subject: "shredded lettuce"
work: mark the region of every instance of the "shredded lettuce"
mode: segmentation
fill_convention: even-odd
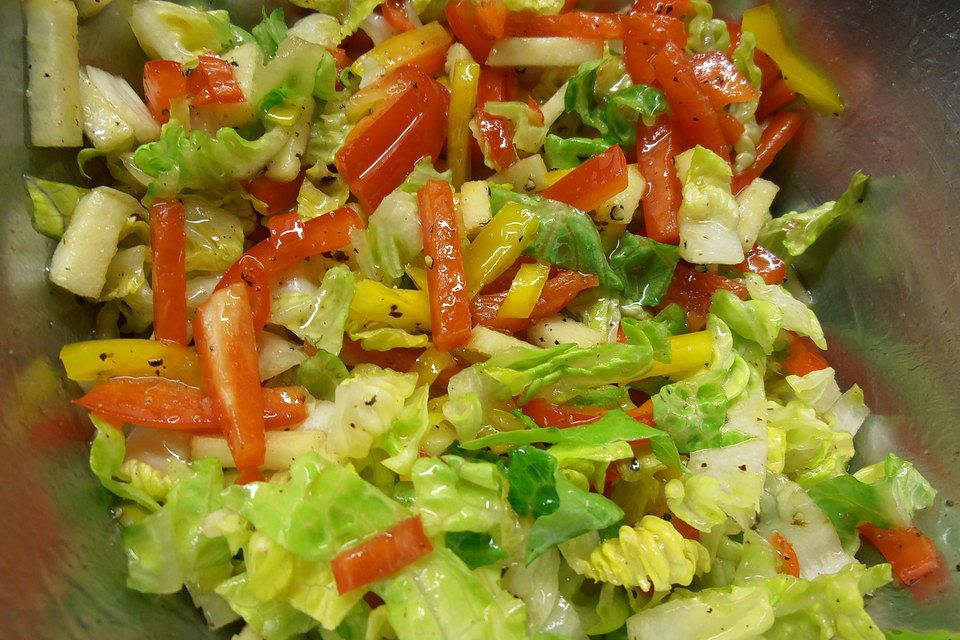
[[[318,288],[312,293],[296,292],[283,292],[273,297],[270,312],[270,322],[283,326],[307,342],[318,348],[335,355],[339,353],[341,348],[350,304],[356,288],[356,276],[347,266],[338,266],[327,270]]]
[[[586,159],[606,151],[613,144],[600,138],[572,137],[564,138],[552,133],[547,135],[543,145],[546,163],[551,169],[570,169],[580,165]]]
[[[558,468],[556,458],[534,446],[517,448],[509,452],[509,464],[505,466],[505,473],[509,486],[508,499],[515,512],[522,516],[530,515],[538,517],[552,513],[559,507],[559,496],[557,492],[555,478]]]
[[[24,181],[31,205],[31,212],[34,229],[51,238],[58,239],[62,236],[79,201],[90,190],[68,184],[45,180],[31,176],[24,176]]]
[[[645,640],[655,638],[659,640],[748,640],[760,637],[774,624],[774,612],[764,588],[749,586],[723,589],[707,589],[697,592],[679,591],[665,602],[636,614],[627,621],[628,636],[630,640]]]
[[[321,350],[298,365],[293,374],[293,383],[302,386],[316,399],[326,401],[334,400],[336,389],[340,382],[349,378],[350,374],[343,362],[336,356],[324,350]]]
[[[283,9],[277,8],[269,14],[262,8],[263,16],[262,21],[251,29],[251,33],[262,50],[266,59],[270,60],[276,55],[280,44],[287,36],[288,30]]]
[[[741,300],[734,294],[725,290],[719,290],[714,293],[711,313],[725,322],[728,327],[739,337],[756,343],[766,355],[771,354],[784,322],[781,307],[771,301],[762,299]]]
[[[407,264],[423,251],[422,237],[416,197],[414,193],[397,190],[386,197],[369,218],[367,229],[360,231],[354,231],[354,242],[358,249],[358,261],[361,271],[365,277],[395,286],[404,275]],[[361,234],[366,242],[357,242]]]
[[[681,257],[694,264],[738,264],[744,260],[743,248],[737,232],[740,214],[739,206],[731,191],[732,170],[728,164],[716,154],[698,145],[694,148],[681,154],[676,159],[678,175],[682,184],[682,200],[678,215],[679,220]]]
[[[713,17],[713,8],[709,0],[692,0],[692,4],[696,14],[690,21],[687,26],[688,33],[687,48],[694,52],[716,51],[727,52],[730,45],[730,38],[726,22]]]

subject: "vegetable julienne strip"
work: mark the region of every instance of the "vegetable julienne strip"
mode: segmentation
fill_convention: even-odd
[[[901,539],[934,491],[911,465],[895,456],[849,476],[852,439],[868,412],[858,387],[842,391],[821,352],[826,338],[813,312],[784,286],[791,261],[861,198],[866,178],[858,174],[838,201],[770,220],[776,185],[759,178],[800,127],[801,113],[782,109],[823,98],[809,76],[802,91],[791,76],[811,70],[780,50],[769,22],[760,35],[715,17],[707,1],[638,0],[624,13],[578,11],[569,3],[440,2],[349,3],[290,22],[277,10],[247,33],[222,14],[155,0],[132,4],[129,18],[150,60],[144,68],[145,101],[90,70],[84,126],[124,188],[85,190],[34,179],[30,193],[38,229],[60,241],[50,277],[71,292],[102,302],[98,332],[157,337],[92,341],[63,348],[68,377],[96,384],[77,403],[99,416],[90,465],[107,488],[139,508],[123,510],[131,587],[170,593],[187,585],[213,625],[243,617],[245,636],[281,640],[312,633],[421,639],[520,640],[550,629],[572,637],[681,638],[697,635],[786,637],[798,627],[828,638],[854,628],[860,638],[878,638],[860,598],[889,580],[887,565],[866,568],[851,556],[860,535],[881,547],[905,583],[936,568],[937,553],[926,538]],[[178,429],[189,438],[190,461],[147,459],[140,438],[179,443]],[[99,137],[94,129],[115,114],[120,134]],[[195,348],[190,349],[186,320],[194,309]],[[109,423],[138,425],[127,436]]]

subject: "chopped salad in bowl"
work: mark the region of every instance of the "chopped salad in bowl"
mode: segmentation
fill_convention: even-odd
[[[912,522],[936,493],[910,462],[894,455],[850,473],[854,437],[870,413],[859,386],[841,387],[829,362],[826,338],[790,263],[862,202],[870,178],[853,171],[847,190],[814,209],[770,214],[779,186],[762,176],[808,118],[841,116],[845,106],[836,88],[787,38],[776,10],[763,4],[725,21],[706,0],[639,0],[616,12],[551,0],[368,1],[297,0],[246,30],[225,12],[155,0],[123,3],[123,14],[147,59],[136,82],[80,62],[77,23],[109,3],[26,0],[32,139],[35,146],[80,147],[80,169],[105,177],[79,186],[25,177],[37,231],[59,240],[48,271],[53,284],[98,304],[95,337],[63,346],[60,360],[96,430],[89,467],[115,496],[132,589],[161,595],[187,591],[209,624],[245,639],[611,639],[884,638],[864,608],[864,597],[893,580],[908,586],[941,569],[936,547]],[[867,566],[855,557],[864,540],[887,561]]]

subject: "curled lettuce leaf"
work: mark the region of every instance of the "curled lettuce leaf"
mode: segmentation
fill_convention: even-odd
[[[96,436],[91,446],[89,462],[91,469],[106,489],[121,498],[133,501],[149,511],[156,511],[160,509],[160,500],[163,496],[156,490],[151,490],[138,480],[139,475],[131,475],[124,465],[126,449],[124,434],[108,422],[91,413],[90,419],[97,431]],[[155,480],[149,483],[155,485]]]
[[[558,637],[583,640],[587,633],[580,615],[583,609],[575,606],[571,599],[573,594],[568,593],[564,588],[560,574],[562,567],[560,555],[556,549],[551,549],[530,563],[515,562],[510,565],[503,578],[503,584],[508,591],[518,597],[526,604],[528,621],[527,626],[528,637],[539,639],[544,638],[552,639]]]
[[[546,164],[552,169],[571,169],[579,165],[585,160],[606,151],[613,144],[600,138],[571,137],[564,138],[552,133],[546,136],[544,143],[544,151]]]
[[[263,52],[266,59],[272,59],[277,53],[279,45],[287,36],[288,30],[283,9],[277,8],[268,15],[264,9],[262,21],[251,29],[251,33]]]
[[[294,384],[304,387],[316,399],[326,401],[334,400],[337,386],[344,380],[350,377],[350,372],[338,357],[324,350],[321,350],[299,364],[292,375]]]
[[[854,453],[852,437],[848,432],[835,431],[817,416],[813,408],[799,401],[791,401],[784,405],[769,400],[767,414],[768,423],[783,434],[786,444],[784,473],[802,486],[809,487],[819,482],[843,474]]]
[[[769,597],[763,588],[751,586],[742,587],[738,586],[724,589],[707,589],[697,592],[679,591],[665,602],[636,614],[626,622],[629,640],[644,640],[653,638],[664,640],[746,640],[761,637],[774,624],[774,613]]]
[[[761,277],[755,274],[746,274],[746,285],[752,299],[765,301],[775,305],[780,309],[782,320],[781,327],[785,329],[810,338],[820,349],[826,349],[827,345],[821,326],[814,312],[802,302],[793,297],[785,288],[779,285],[768,285],[764,283]]]
[[[492,101],[485,104],[484,111],[492,115],[507,118],[513,125],[514,134],[513,139],[514,146],[520,150],[531,154],[539,152],[546,139],[549,128],[543,124],[543,117],[527,104],[519,101],[507,102],[498,102]]]
[[[693,0],[692,4],[696,14],[690,21],[687,26],[688,33],[687,48],[694,52],[718,51],[727,52],[730,45],[730,37],[726,22],[713,17],[713,8],[709,0]]]
[[[403,409],[391,425],[388,431],[381,436],[380,447],[390,456],[380,462],[384,466],[400,475],[410,475],[413,466],[420,455],[420,445],[430,426],[428,407],[429,387],[425,385],[418,388],[407,401]]]
[[[772,353],[774,344],[783,326],[783,312],[775,303],[761,299],[743,301],[730,291],[719,290],[714,294],[711,313],[725,322],[728,327],[737,335],[758,345],[767,356]]]
[[[133,4],[128,21],[142,49],[151,59],[168,59],[183,63],[191,61],[206,53],[220,53],[225,46],[224,35],[229,39],[233,37],[229,27],[225,30],[220,27],[231,24],[226,11],[215,11],[207,12],[191,7],[159,0],[147,0]]]
[[[270,315],[270,322],[283,326],[315,347],[335,355],[340,352],[350,304],[356,288],[356,276],[347,266],[338,266],[327,270],[319,287],[311,294],[300,292],[281,293],[272,300]]]
[[[367,229],[362,231],[354,231],[354,243],[359,250],[358,261],[361,271],[366,278],[377,280],[394,287],[404,275],[404,269],[409,262],[423,251],[423,246],[416,194],[398,190],[387,196],[369,218]],[[359,233],[365,237],[365,243],[356,243],[356,237]]]
[[[31,176],[24,176],[24,183],[30,200],[33,225],[35,230],[51,238],[58,239],[62,236],[79,201],[89,190],[69,184],[45,180]]]
[[[744,258],[742,244],[737,231],[740,215],[739,206],[731,191],[732,170],[728,164],[715,153],[698,145],[693,149],[685,152],[676,158],[678,173],[682,186],[682,200],[678,215],[680,232],[680,256],[693,264],[739,264]]]
[[[311,9],[323,14],[335,17],[342,24],[340,32],[341,37],[346,37],[355,32],[360,25],[376,8],[383,0],[293,0],[293,4],[307,9]]]

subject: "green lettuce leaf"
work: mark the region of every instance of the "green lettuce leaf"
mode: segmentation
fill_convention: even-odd
[[[814,312],[802,302],[793,297],[785,288],[779,285],[768,285],[764,283],[761,277],[755,274],[746,274],[746,285],[752,299],[766,301],[775,305],[780,309],[782,320],[781,327],[785,329],[810,338],[820,349],[827,349],[827,344],[821,326]]]
[[[405,509],[351,471],[325,459],[314,451],[296,459],[290,468],[288,482],[258,482],[228,487],[223,494],[224,505],[238,512],[259,531],[290,551],[307,560],[330,560],[341,551],[393,526],[407,515]]]
[[[550,454],[531,446],[517,448],[509,452],[509,464],[501,466],[509,485],[508,499],[517,515],[538,517],[550,514],[557,510],[559,503],[555,477],[558,469],[557,460]]]
[[[184,207],[186,242],[186,271],[224,272],[242,256],[244,249],[245,232],[249,230],[247,221],[232,210],[227,210],[228,203],[214,203],[195,196],[182,197]]]
[[[774,613],[768,596],[762,588],[737,586],[724,589],[706,589],[695,593],[680,589],[664,603],[645,610],[628,619],[627,626],[629,637],[633,640],[644,638],[655,638],[663,640],[747,640],[762,637],[774,622]]]
[[[621,237],[617,246],[610,255],[609,260],[610,267],[620,278],[624,286],[620,290],[627,300],[634,301],[644,306],[655,306],[660,304],[668,289],[673,278],[674,270],[679,260],[679,248],[673,245],[663,244],[646,237],[628,232]]]
[[[45,180],[28,175],[23,178],[31,206],[31,213],[34,229],[40,233],[55,239],[61,238],[79,201],[90,190],[68,184]]]
[[[266,59],[270,60],[276,55],[280,42],[286,38],[288,32],[283,9],[277,8],[268,15],[265,9],[262,9],[263,14],[263,18],[261,22],[252,28],[251,33],[263,51]]]
[[[862,201],[869,177],[858,171],[852,178],[846,190],[837,201],[830,201],[807,211],[787,213],[768,222],[763,228],[758,238],[759,243],[782,257],[794,257],[802,254],[825,232],[839,219],[851,214]]]
[[[286,640],[304,634],[317,626],[317,622],[308,615],[298,610],[286,601],[281,599],[266,601],[259,598],[251,585],[248,573],[242,573],[219,584],[216,590],[258,635],[266,640]]]
[[[847,466],[854,453],[852,437],[848,432],[835,431],[827,424],[818,418],[813,408],[799,401],[790,401],[785,406],[770,400],[767,411],[767,418],[770,425],[783,433],[786,445],[784,473],[802,486],[809,487],[828,479],[844,474]]]
[[[629,344],[649,344],[652,350],[653,357],[657,362],[668,363],[672,361],[672,350],[670,337],[683,333],[687,330],[685,317],[682,308],[675,303],[671,303],[653,318],[643,320],[627,317],[621,318],[621,324]]]
[[[857,535],[856,528],[861,524],[868,522],[885,529],[909,527],[915,512],[932,505],[936,492],[912,464],[890,452],[884,461],[865,467],[852,475],[841,475],[817,484],[808,489],[809,495],[832,521],[842,540],[848,541]]]
[[[270,322],[283,326],[307,342],[318,348],[335,355],[340,352],[350,304],[356,288],[356,276],[347,266],[338,266],[327,270],[319,287],[314,294],[296,293],[285,293],[275,298],[272,302],[270,312]]]
[[[682,200],[678,215],[680,232],[681,258],[695,264],[737,264],[743,261],[743,249],[737,230],[740,217],[740,208],[731,190],[732,171],[727,162],[711,151],[699,145],[677,156],[676,162],[682,187]]]
[[[334,401],[336,389],[340,382],[349,378],[350,374],[343,362],[336,356],[324,350],[319,351],[305,360],[294,369],[293,380],[294,384],[304,387],[317,400]]]
[[[732,60],[737,68],[749,81],[752,86],[759,89],[762,83],[761,70],[754,60],[754,56],[756,45],[756,38],[753,33],[747,31],[741,33],[740,42],[732,54]]]
[[[237,181],[251,178],[275,156],[287,141],[288,135],[282,128],[273,129],[257,140],[252,141],[244,140],[234,128],[222,128],[213,136],[198,130],[187,132],[181,124],[172,122],[163,126],[160,140],[143,145],[136,150],[133,160],[134,165],[147,176],[154,179],[148,185],[148,195],[155,197],[173,196],[185,190],[201,191],[206,195],[223,194]]]
[[[156,511],[160,509],[157,492],[149,491],[138,483],[130,482],[131,478],[121,479],[122,472],[126,451],[124,434],[108,422],[90,413],[90,419],[97,431],[96,436],[91,446],[89,461],[90,467],[105,488],[122,499],[133,501],[149,511]]]
[[[512,562],[503,577],[504,587],[526,604],[528,623],[527,635],[535,640],[555,640],[559,638],[584,638],[586,630],[581,615],[586,609],[575,606],[572,600],[577,594],[571,592],[572,581],[561,575],[561,570],[568,573],[556,548],[548,550],[530,563]]]
[[[549,127],[543,124],[543,117],[525,102],[514,101],[510,102],[503,102],[489,101],[484,106],[484,111],[492,115],[506,118],[513,124],[513,143],[516,148],[529,154],[538,153],[543,145],[549,131]]]
[[[474,569],[496,563],[506,559],[509,555],[496,542],[490,534],[470,531],[447,532],[444,537],[446,546],[458,556],[469,568]]]
[[[325,113],[314,119],[303,160],[306,166],[319,165],[327,166],[333,163],[336,152],[342,145],[347,135],[353,127],[342,109],[328,109],[329,113]]]
[[[580,165],[585,160],[606,151],[613,144],[600,138],[571,137],[564,138],[552,133],[547,135],[543,146],[546,163],[550,169],[570,169]]]
[[[696,14],[690,21],[687,26],[688,33],[687,48],[694,52],[716,51],[727,52],[730,45],[730,38],[726,22],[713,17],[713,8],[709,0],[693,0],[692,4]]]
[[[723,321],[737,336],[756,343],[767,356],[772,353],[774,344],[783,326],[783,313],[778,305],[768,300],[741,300],[732,292],[725,290],[719,290],[714,293],[710,312]]]
[[[354,231],[354,243],[358,251],[357,258],[361,271],[365,277],[393,286],[397,285],[404,275],[406,266],[423,251],[423,247],[416,195],[399,189],[386,197],[369,218],[367,229],[363,231]],[[356,241],[361,233],[365,239],[364,244]]]
[[[346,37],[355,32],[363,21],[375,10],[382,0],[292,0],[293,4],[305,8],[314,10],[320,13],[336,17],[341,24],[341,36]]]
[[[670,435],[681,453],[700,449],[731,445],[743,440],[745,436],[740,433],[722,430],[730,402],[724,388],[725,373],[713,371],[708,371],[663,387],[653,398],[655,425]]]
[[[419,458],[421,449],[420,445],[430,426],[428,409],[429,387],[425,385],[419,387],[407,401],[402,411],[393,422],[388,431],[381,436],[380,446],[390,457],[380,461],[382,465],[400,475],[409,475],[415,462]]]

